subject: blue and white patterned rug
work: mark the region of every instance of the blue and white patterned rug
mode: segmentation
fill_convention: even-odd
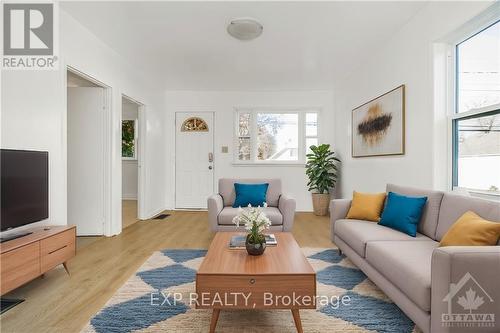
[[[167,249],[153,254],[125,284],[120,288],[99,313],[94,316],[83,331],[87,333],[138,332],[208,332],[211,314],[211,310],[198,310],[188,301],[195,288],[195,274],[207,250],[196,250],[192,249],[180,250]],[[321,249],[303,248],[302,250],[317,273],[317,294],[332,299],[333,303],[318,305],[317,310],[300,310],[304,332],[377,332],[412,333],[421,332],[414,324],[396,305],[344,256],[339,255],[337,249]],[[221,312],[216,332],[271,332],[275,333],[296,332],[290,310],[230,310]],[[336,300],[348,295],[349,304],[344,305]]]

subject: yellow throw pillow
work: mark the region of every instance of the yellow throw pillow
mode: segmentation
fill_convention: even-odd
[[[446,233],[440,242],[440,246],[473,246],[496,245],[500,236],[500,223],[486,220],[482,218],[472,211],[468,211],[461,216],[451,227]]]
[[[347,219],[354,219],[367,220],[377,222],[381,219],[380,218],[386,196],[386,193],[374,193],[376,194],[361,193],[354,191],[351,206],[349,210],[347,215]]]

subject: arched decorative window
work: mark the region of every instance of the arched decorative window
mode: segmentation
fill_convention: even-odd
[[[198,117],[190,117],[184,121],[181,127],[181,131],[183,132],[194,131],[201,132],[205,132],[209,131],[207,123],[202,119]]]

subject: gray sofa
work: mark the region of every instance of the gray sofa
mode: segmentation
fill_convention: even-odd
[[[221,178],[218,183],[218,193],[213,195],[208,198],[208,206],[209,224],[212,231],[243,231],[244,227],[237,228],[232,222],[233,217],[237,215],[239,209],[232,207],[236,197],[234,186],[235,183],[253,184],[258,183],[268,183],[269,185],[266,196],[268,207],[264,208],[265,213],[271,222],[270,231],[291,231],[294,219],[296,204],[294,199],[282,194],[282,184],[280,179],[237,179]]]
[[[500,222],[500,203],[456,194],[405,187],[388,184],[386,190],[410,196],[427,196],[428,198],[415,238],[395,230],[367,221],[345,219],[352,201],[347,199],[332,200],[330,204],[331,220],[331,239],[348,258],[356,265],[410,317],[423,332],[500,332],[500,246],[461,246],[439,247],[439,242],[450,227],[462,214],[470,210],[491,221]],[[465,289],[470,287],[481,297],[484,303],[469,313],[494,313],[496,318],[495,326],[491,328],[480,327],[457,328],[458,323],[447,322],[451,314],[470,312],[459,305],[457,298],[465,295]]]

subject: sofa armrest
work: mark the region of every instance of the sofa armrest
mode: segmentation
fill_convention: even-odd
[[[224,207],[223,204],[223,200],[222,196],[218,194],[214,194],[207,199],[208,215],[209,225],[211,230],[215,232],[216,230],[217,232],[218,220],[218,216]]]
[[[432,256],[431,273],[431,332],[454,332],[457,328],[456,326],[446,327],[446,320],[448,313],[464,313],[464,308],[457,303],[459,298],[463,296],[465,301],[470,299],[465,295],[469,289],[475,292],[475,298],[482,297],[483,303],[470,313],[489,314],[495,314],[495,327],[499,327],[500,309],[498,303],[500,299],[500,289],[498,285],[498,278],[500,270],[500,246],[450,246],[435,249]]]
[[[331,239],[333,242],[334,238],[334,225],[336,220],[343,219],[345,218],[351,206],[351,199],[333,199],[335,200],[331,200],[329,207],[330,215],[330,223]]]
[[[295,199],[292,198],[285,195],[281,195],[279,199],[278,205],[278,209],[279,209],[283,217],[283,231],[291,231],[293,226],[296,207],[296,203]]]

